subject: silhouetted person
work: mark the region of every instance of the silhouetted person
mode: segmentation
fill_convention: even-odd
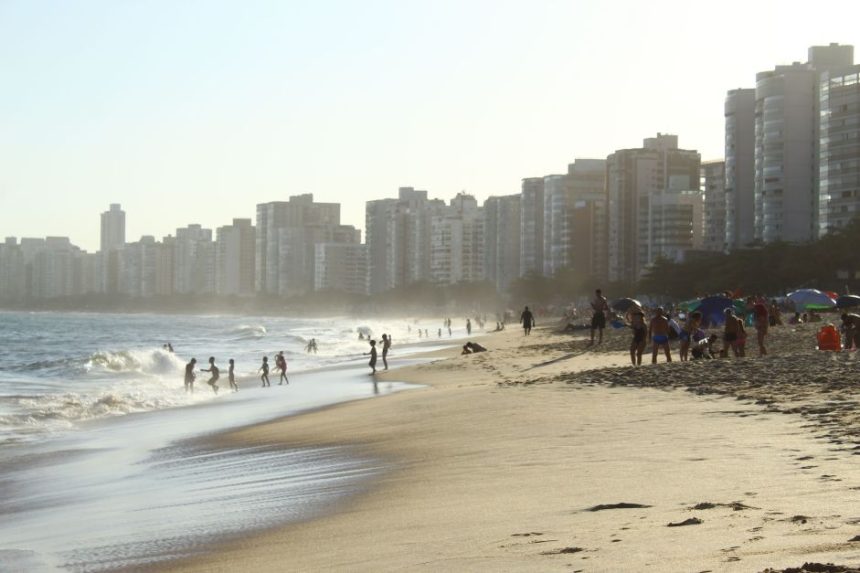
[[[219,379],[220,371],[215,364],[215,357],[210,357],[208,361],[210,367],[207,369],[200,369],[204,372],[209,372],[211,375],[210,379],[207,382],[212,388],[215,394],[217,394],[219,388],[217,384],[217,380]]]
[[[650,321],[648,332],[652,340],[652,363],[656,364],[659,350],[662,346],[665,352],[667,363],[672,361],[669,343],[669,332],[670,328],[668,318],[665,316],[663,307],[657,307],[655,316]]]
[[[192,358],[185,368],[184,384],[186,392],[194,393],[193,386],[195,379],[195,375],[194,370],[196,363],[196,359]]]
[[[238,392],[238,386],[235,381],[234,369],[235,363],[234,359],[229,359],[228,378],[229,383],[230,387],[234,392]]]
[[[375,374],[376,372],[377,353],[376,346],[376,340],[370,340],[370,344],[371,348],[369,352],[363,354],[370,354],[370,359],[368,364],[372,370],[371,375]]]
[[[609,310],[607,299],[602,294],[601,289],[596,289],[595,294],[595,298],[591,301],[591,305],[593,313],[592,317],[590,333],[590,345],[594,345],[594,340],[595,330],[599,331],[599,338],[598,343],[602,343],[603,337],[603,332],[606,325],[606,315]]]
[[[387,356],[391,345],[391,337],[383,333],[382,338],[382,360],[384,365],[384,369],[388,370]]]
[[[521,315],[520,320],[524,329],[524,333],[527,337],[529,335],[531,330],[535,324],[535,320],[533,314],[529,309],[527,305]]]
[[[464,344],[462,354],[469,354],[483,352],[487,351],[487,349],[481,345],[470,341]]]
[[[174,348],[173,348],[171,343],[169,341],[167,344],[167,348],[168,352],[173,353],[174,353]]]
[[[280,372],[279,381],[279,385],[283,385],[284,383],[289,384],[289,381],[286,374],[287,368],[287,363],[282,351],[280,351],[276,357],[276,367]]]
[[[467,318],[466,323],[467,335],[470,335],[471,333],[472,328],[471,324],[470,319]]]
[[[269,370],[268,357],[264,355],[263,359],[262,364],[258,372],[261,371],[262,373],[261,377],[262,387],[266,387],[270,386],[269,376],[268,378]]]

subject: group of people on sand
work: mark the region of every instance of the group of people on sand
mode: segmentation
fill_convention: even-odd
[[[216,395],[220,389],[217,383],[220,378],[220,370],[215,363],[215,357],[208,357],[209,368],[202,368],[198,371],[210,373],[210,378],[206,382]],[[185,365],[184,385],[186,393],[193,393],[196,376],[195,366],[197,362],[194,357]],[[275,357],[275,367],[280,373],[279,385],[290,384],[287,375],[287,362],[282,350]],[[258,371],[262,373],[261,377],[262,387],[270,387],[268,355],[262,358],[262,364]],[[239,388],[235,380],[235,360],[231,358],[228,362],[228,378],[230,389],[234,392],[238,392]]]

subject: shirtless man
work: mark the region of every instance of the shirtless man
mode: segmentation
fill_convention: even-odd
[[[850,350],[852,347],[860,349],[860,315],[853,313],[843,313],[841,316],[843,333],[844,347],[845,350]]]
[[[193,393],[194,391],[193,387],[195,379],[194,369],[197,362],[195,358],[192,358],[185,368],[184,384],[186,393]]]
[[[220,370],[215,364],[215,357],[210,357],[208,361],[209,363],[209,369],[200,369],[204,372],[209,372],[211,375],[210,379],[207,382],[212,388],[215,394],[217,394],[219,388],[217,384],[220,374]]]
[[[598,344],[602,343],[603,339],[603,332],[606,325],[606,316],[609,311],[607,299],[602,294],[601,289],[596,289],[595,294],[595,298],[591,302],[593,313],[590,332],[590,345],[594,344],[595,329],[599,331],[599,337]]]
[[[649,323],[648,334],[652,341],[652,364],[656,364],[657,360],[657,356],[660,346],[664,348],[667,363],[672,361],[669,343],[669,322],[662,307],[658,307],[655,315]]]
[[[746,332],[743,324],[743,320],[736,316],[733,309],[727,308],[725,311],[726,319],[724,331],[725,348],[730,348],[736,357],[741,357],[745,356],[745,351],[744,347]]]
[[[770,324],[770,320],[768,308],[766,301],[762,298],[752,299],[752,305],[751,310],[754,316],[754,324],[756,330],[760,356],[767,355],[767,350],[764,343],[765,336],[767,335]]]
[[[642,355],[646,345],[648,327],[646,326],[644,312],[638,307],[629,314],[630,320],[630,326],[632,330],[632,338],[630,348],[630,354],[632,365],[636,366],[641,365]]]

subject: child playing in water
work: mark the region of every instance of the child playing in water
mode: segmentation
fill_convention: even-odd
[[[234,392],[238,392],[238,387],[235,381],[234,368],[235,363],[233,358],[229,359],[228,380],[231,388]]]
[[[377,353],[376,346],[376,340],[370,340],[371,349],[368,353],[364,353],[365,355],[369,354],[371,358],[368,364],[372,370],[371,375],[374,375],[376,372]]]
[[[212,387],[215,394],[217,394],[219,388],[217,384],[217,381],[219,378],[220,371],[215,364],[215,357],[210,357],[208,361],[210,367],[207,369],[201,369],[201,371],[206,372],[210,372],[211,376],[207,383]]]
[[[262,370],[261,382],[262,380],[262,387],[266,387],[270,386],[269,378],[268,376],[269,372],[268,357],[264,355],[262,364],[258,372]]]

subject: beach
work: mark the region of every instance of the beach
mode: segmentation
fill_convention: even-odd
[[[852,386],[857,380],[857,353],[825,354],[814,351],[814,325],[773,328],[773,356],[632,368],[625,350],[626,331],[608,332],[604,345],[589,349],[582,338],[544,327],[526,337],[516,328],[480,338],[488,353],[460,356],[458,347],[434,352],[429,363],[394,369],[378,376],[378,382],[397,381],[424,385],[420,389],[342,404],[216,436],[219,447],[345,447],[384,465],[363,491],[331,505],[323,516],[227,541],[198,557],[151,566],[164,571],[397,571],[758,571],[796,568],[805,563],[860,564],[860,502],[860,475],[855,468],[858,428]]]

